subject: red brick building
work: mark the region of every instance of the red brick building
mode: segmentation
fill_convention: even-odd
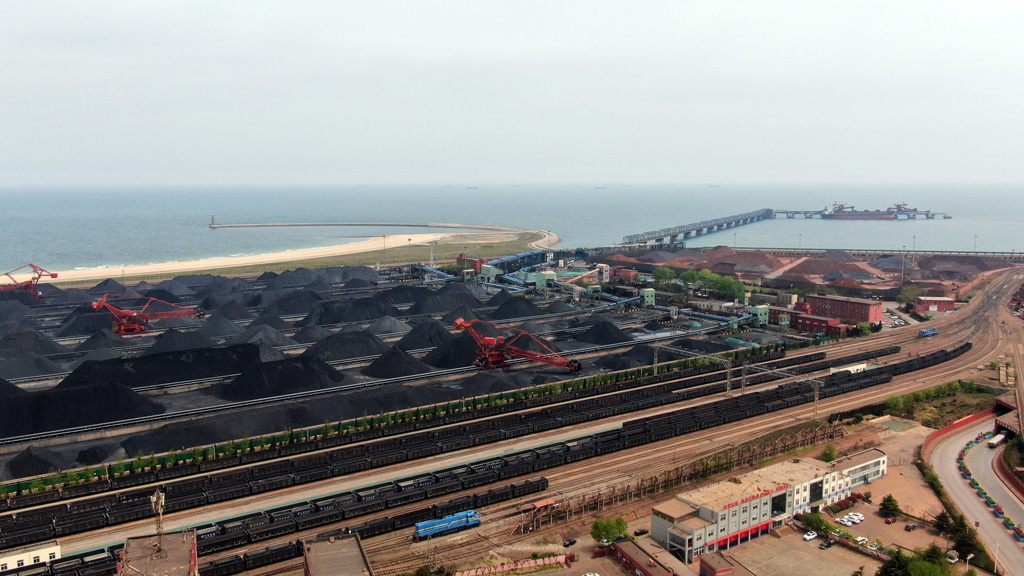
[[[613,543],[612,548],[615,559],[620,562],[627,572],[641,576],[673,576],[673,572],[659,562],[635,543],[629,540]]]
[[[825,295],[810,295],[805,299],[813,315],[859,322],[877,323],[883,321],[883,303],[865,299]]]
[[[840,325],[840,319],[806,314],[791,317],[791,326],[792,328],[801,332],[816,333],[828,333],[830,326],[836,326]]]
[[[947,297],[929,297],[921,296],[917,298],[914,310],[919,313],[940,312],[951,311],[955,310],[955,300]]]

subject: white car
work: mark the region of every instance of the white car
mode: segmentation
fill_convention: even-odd
[[[835,521],[837,522],[837,523],[842,525],[848,527],[852,526],[853,522],[845,518],[841,518]]]
[[[847,517],[857,518],[863,521],[866,517],[862,514],[854,512],[847,514]]]
[[[806,541],[810,541],[815,539],[816,537],[817,539],[817,533],[813,531],[809,531],[803,535],[803,539]]]
[[[854,539],[854,540],[857,544],[862,546],[865,545],[869,542],[869,539],[865,537],[861,536]]]

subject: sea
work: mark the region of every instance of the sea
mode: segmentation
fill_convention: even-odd
[[[549,230],[559,235],[565,248],[604,246],[621,242],[624,236],[761,209],[819,210],[837,201],[861,209],[883,209],[899,201],[919,209],[950,214],[952,219],[881,221],[846,221],[794,218],[759,222],[691,239],[688,247],[724,245],[742,248],[810,248],[1006,252],[1023,250],[1024,185],[824,185],[686,184],[639,185],[621,184],[537,185],[462,184],[458,185],[348,186],[305,188],[220,188],[0,189],[0,226],[4,233],[0,253],[0,273],[31,262],[50,270],[102,268],[279,252],[347,244],[372,236],[433,232],[438,230],[378,226],[386,222],[490,224]],[[219,224],[294,222],[366,222],[366,227],[208,228],[213,214]]]

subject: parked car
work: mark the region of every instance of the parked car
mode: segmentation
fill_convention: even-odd
[[[649,533],[650,532],[646,529],[641,528],[634,531],[633,534],[635,536],[643,536]]]
[[[869,539],[865,537],[861,536],[854,539],[854,542],[861,546],[862,546],[866,545],[869,541]]]
[[[866,518],[863,514],[855,512],[850,512],[846,515],[849,517],[856,518],[863,520]]]
[[[837,523],[847,527],[853,526],[853,522],[844,517],[845,518],[840,518],[836,520]]]
[[[808,532],[804,534],[803,539],[806,541],[810,541],[816,538],[817,538],[817,533],[814,531],[808,531]]]
[[[569,538],[571,539],[568,539],[563,542],[563,546],[567,548],[572,546],[576,544],[578,542],[574,539]]]
[[[904,529],[909,532],[916,530],[919,526],[915,524],[907,524]]]
[[[888,517],[890,518],[886,518],[885,523],[888,524],[893,524],[897,522],[897,518],[893,517]]]
[[[821,550],[827,549],[833,546],[834,542],[830,540],[825,540],[819,545],[819,549],[823,549]]]

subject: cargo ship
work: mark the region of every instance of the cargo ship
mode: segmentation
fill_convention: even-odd
[[[834,203],[831,207],[827,207],[820,213],[820,217],[824,219],[863,220],[890,220],[895,219],[900,215],[910,216],[917,213],[917,208],[911,208],[905,203],[897,203],[884,210],[857,210],[854,206],[838,203]]]

